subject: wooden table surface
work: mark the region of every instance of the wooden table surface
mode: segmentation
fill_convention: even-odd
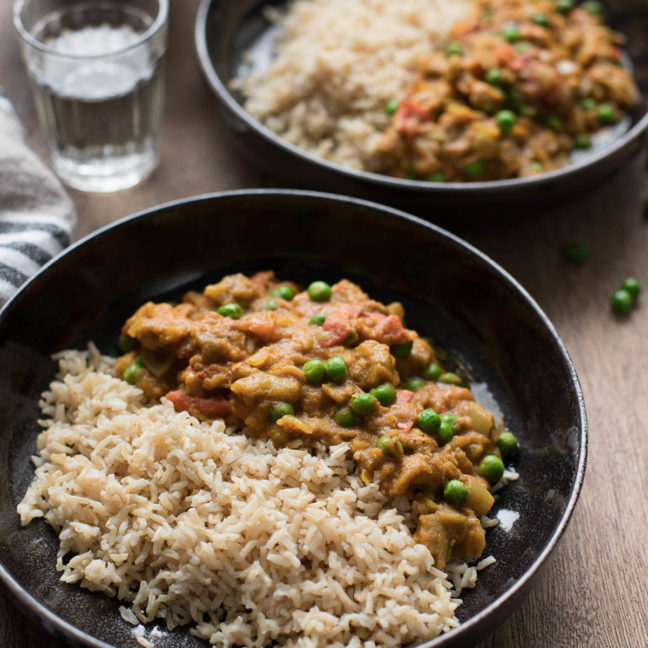
[[[648,646],[648,542],[648,508],[645,488],[648,478],[648,222],[641,210],[646,187],[644,159],[638,159],[603,186],[539,217],[525,220],[521,204],[519,222],[476,231],[464,230],[457,232],[495,259],[528,289],[556,326],[573,359],[584,389],[590,427],[589,459],[583,492],[565,536],[525,603],[478,648],[639,648]],[[193,47],[193,23],[198,0],[177,0],[172,2],[162,163],[151,178],[134,189],[109,195],[87,194],[71,191],[79,215],[77,237],[144,207],[194,194],[235,188],[273,185],[240,160],[214,110],[213,101],[199,74]],[[11,24],[9,0],[0,0],[0,84],[15,105],[34,150],[47,157]],[[17,609],[0,594],[0,646],[7,648],[57,648],[61,646],[42,631],[26,623]],[[611,314],[609,297],[626,276],[637,276],[647,290],[630,316],[621,320]],[[590,260],[581,267],[570,266],[564,261],[563,249],[570,240],[584,241],[590,248]]]

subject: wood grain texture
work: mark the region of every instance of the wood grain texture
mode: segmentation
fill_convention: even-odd
[[[518,206],[518,220],[494,228],[487,226],[462,230],[458,233],[493,257],[531,293],[554,323],[575,363],[584,390],[590,425],[590,452],[584,489],[574,516],[559,547],[521,608],[477,648],[644,648],[648,646],[648,589],[646,585],[648,517],[645,490],[648,468],[648,293],[628,318],[620,319],[610,313],[609,297],[625,276],[637,276],[648,291],[648,222],[641,213],[645,186],[645,162],[641,159],[590,194],[574,197],[574,201],[534,219],[525,219],[524,206]],[[213,101],[198,72],[193,46],[193,22],[198,0],[172,1],[162,162],[151,178],[132,190],[104,196],[71,192],[79,213],[78,237],[123,216],[158,203],[198,193],[266,184],[263,178],[241,161],[215,111]],[[34,149],[45,157],[45,145],[38,126],[11,24],[10,0],[1,0],[0,5],[0,84],[14,103]],[[0,646],[7,648],[59,648],[63,645],[24,621],[19,611],[0,593]],[[571,239],[588,243],[591,260],[580,268],[564,262],[563,249]]]

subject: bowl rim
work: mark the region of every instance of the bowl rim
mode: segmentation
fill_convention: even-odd
[[[194,28],[194,44],[200,68],[204,77],[215,96],[225,108],[247,127],[272,146],[280,149],[307,164],[313,164],[339,176],[344,176],[357,182],[367,182],[385,189],[422,191],[431,194],[442,192],[450,196],[458,192],[485,193],[509,192],[521,189],[537,189],[557,181],[567,181],[568,177],[579,174],[621,151],[648,130],[648,108],[635,124],[624,133],[584,159],[561,168],[529,177],[490,181],[445,183],[396,178],[368,171],[354,169],[322,158],[290,143],[272,131],[244,109],[227,87],[228,80],[223,81],[212,64],[207,41],[207,24],[212,6],[224,0],[201,0],[196,16]]]
[[[94,240],[102,237],[136,220],[154,218],[156,214],[183,207],[226,199],[257,197],[307,198],[325,202],[339,202],[374,211],[380,211],[389,216],[433,231],[436,236],[448,240],[453,246],[474,257],[493,271],[519,296],[549,334],[568,376],[576,398],[575,414],[578,421],[578,458],[570,495],[559,521],[544,548],[525,572],[509,589],[489,603],[486,607],[451,630],[419,645],[418,648],[439,648],[447,642],[458,640],[470,632],[526,588],[543,566],[562,536],[570,520],[582,489],[587,461],[588,441],[588,425],[583,392],[574,366],[569,354],[551,321],[523,286],[499,264],[471,244],[439,226],[395,208],[359,198],[309,190],[252,188],[200,194],[163,203],[146,208],[108,224],[88,234],[62,251],[43,266],[38,272],[25,282],[0,310],[0,325],[20,303],[23,294],[62,259]],[[33,617],[38,617],[41,622],[51,632],[53,628],[64,636],[90,648],[118,648],[92,636],[63,619],[23,589],[5,566],[0,555],[0,585]],[[0,346],[4,343],[0,327]]]

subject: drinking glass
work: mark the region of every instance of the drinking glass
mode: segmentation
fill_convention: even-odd
[[[54,170],[67,185],[83,191],[108,192],[133,186],[149,175],[157,165],[160,126],[163,107],[163,66],[167,37],[168,0],[17,0],[14,6],[14,19],[40,122],[47,138]]]

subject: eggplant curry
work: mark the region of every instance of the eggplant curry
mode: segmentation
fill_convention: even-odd
[[[602,2],[588,1],[576,6],[573,0],[477,0],[471,20],[455,25],[444,49],[420,60],[420,77],[404,98],[394,99],[385,109],[393,115],[390,127],[383,135],[378,147],[383,172],[397,177],[431,181],[484,181],[536,175],[567,165],[574,149],[590,149],[592,133],[619,122],[638,97],[630,72],[623,67],[621,52],[624,37],[604,24]]]
[[[316,439],[333,445],[347,440],[361,478],[367,483],[376,479],[383,494],[389,497],[408,496],[419,519],[414,538],[428,547],[441,568],[449,561],[480,557],[486,543],[479,517],[488,513],[494,501],[489,486],[501,478],[504,468],[502,458],[516,450],[516,437],[494,425],[493,415],[477,403],[458,375],[443,370],[430,343],[404,325],[404,312],[399,302],[385,305],[369,298],[358,286],[344,279],[332,286],[318,280],[303,290],[292,282],[278,281],[272,272],[261,272],[249,277],[237,273],[206,287],[202,293],[188,292],[179,304],[149,302],[138,309],[123,326],[120,345],[124,353],[117,362],[118,375],[141,388],[151,400],[166,396],[178,411],[186,411],[203,420],[220,418],[253,436],[271,439],[277,446],[288,445],[296,439]]]

